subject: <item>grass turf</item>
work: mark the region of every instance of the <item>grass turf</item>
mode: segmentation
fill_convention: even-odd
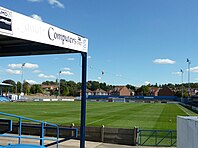
[[[112,127],[132,128],[136,125],[142,129],[149,129],[172,130],[176,130],[176,119],[177,115],[184,116],[191,115],[196,116],[197,114],[192,112],[189,110],[177,104],[162,104],[130,103],[109,103],[91,102],[87,102],[87,126],[99,126],[104,125],[107,127]],[[18,103],[0,103],[0,111],[7,113],[14,114],[31,118],[61,125],[70,125],[72,122],[76,125],[80,125],[80,102],[22,102]]]

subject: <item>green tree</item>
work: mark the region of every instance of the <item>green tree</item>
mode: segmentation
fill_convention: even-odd
[[[16,93],[20,94],[21,90],[21,82],[18,81],[16,85],[16,88],[17,92]]]
[[[36,84],[35,84],[31,86],[30,91],[31,94],[42,93],[42,89],[40,85]]]
[[[135,86],[128,84],[126,86],[128,89],[135,90]]]
[[[30,87],[31,87],[29,83],[26,81],[23,83],[23,91],[25,94],[29,94],[30,92]]]
[[[46,81],[41,83],[43,84],[41,85],[57,85],[57,82],[51,81]]]
[[[87,84],[87,88],[93,91],[99,88],[100,88],[100,83],[97,81],[88,81]]]
[[[137,89],[136,94],[137,92],[137,95],[149,96],[149,86],[142,85],[141,87]]]
[[[69,94],[69,90],[68,87],[63,87],[61,93],[62,96],[67,96]]]

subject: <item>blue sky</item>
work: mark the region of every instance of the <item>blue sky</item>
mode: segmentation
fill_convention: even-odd
[[[181,83],[181,76],[180,69],[184,70],[184,77],[183,81],[187,83],[187,64],[186,59],[189,58],[191,62],[190,77],[190,82],[198,82],[198,8],[198,0],[82,0],[17,0],[1,0],[1,6],[34,18],[40,19],[42,21],[53,25],[76,33],[84,36],[89,39],[88,64],[88,80],[95,80],[109,84],[118,85],[122,85],[129,84],[137,86],[150,83],[152,84],[177,83]],[[24,79],[32,83],[40,83],[47,80],[54,81],[58,77],[57,72],[64,71],[60,77],[67,80],[73,80],[77,82],[81,81],[81,54],[64,54],[62,55],[29,56],[25,57],[5,57],[1,58],[0,71],[0,80],[12,79],[16,81],[21,81],[21,63],[27,63],[24,69]],[[102,76],[102,70],[104,73]]]

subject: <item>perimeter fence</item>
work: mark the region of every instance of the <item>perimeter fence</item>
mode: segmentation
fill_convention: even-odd
[[[141,130],[141,128],[138,132],[138,145],[145,146],[162,146],[169,147],[176,146],[176,142],[177,136],[176,130]]]

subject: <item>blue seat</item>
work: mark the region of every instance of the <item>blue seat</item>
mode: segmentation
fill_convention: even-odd
[[[3,96],[0,96],[0,102],[9,102],[9,99]]]

